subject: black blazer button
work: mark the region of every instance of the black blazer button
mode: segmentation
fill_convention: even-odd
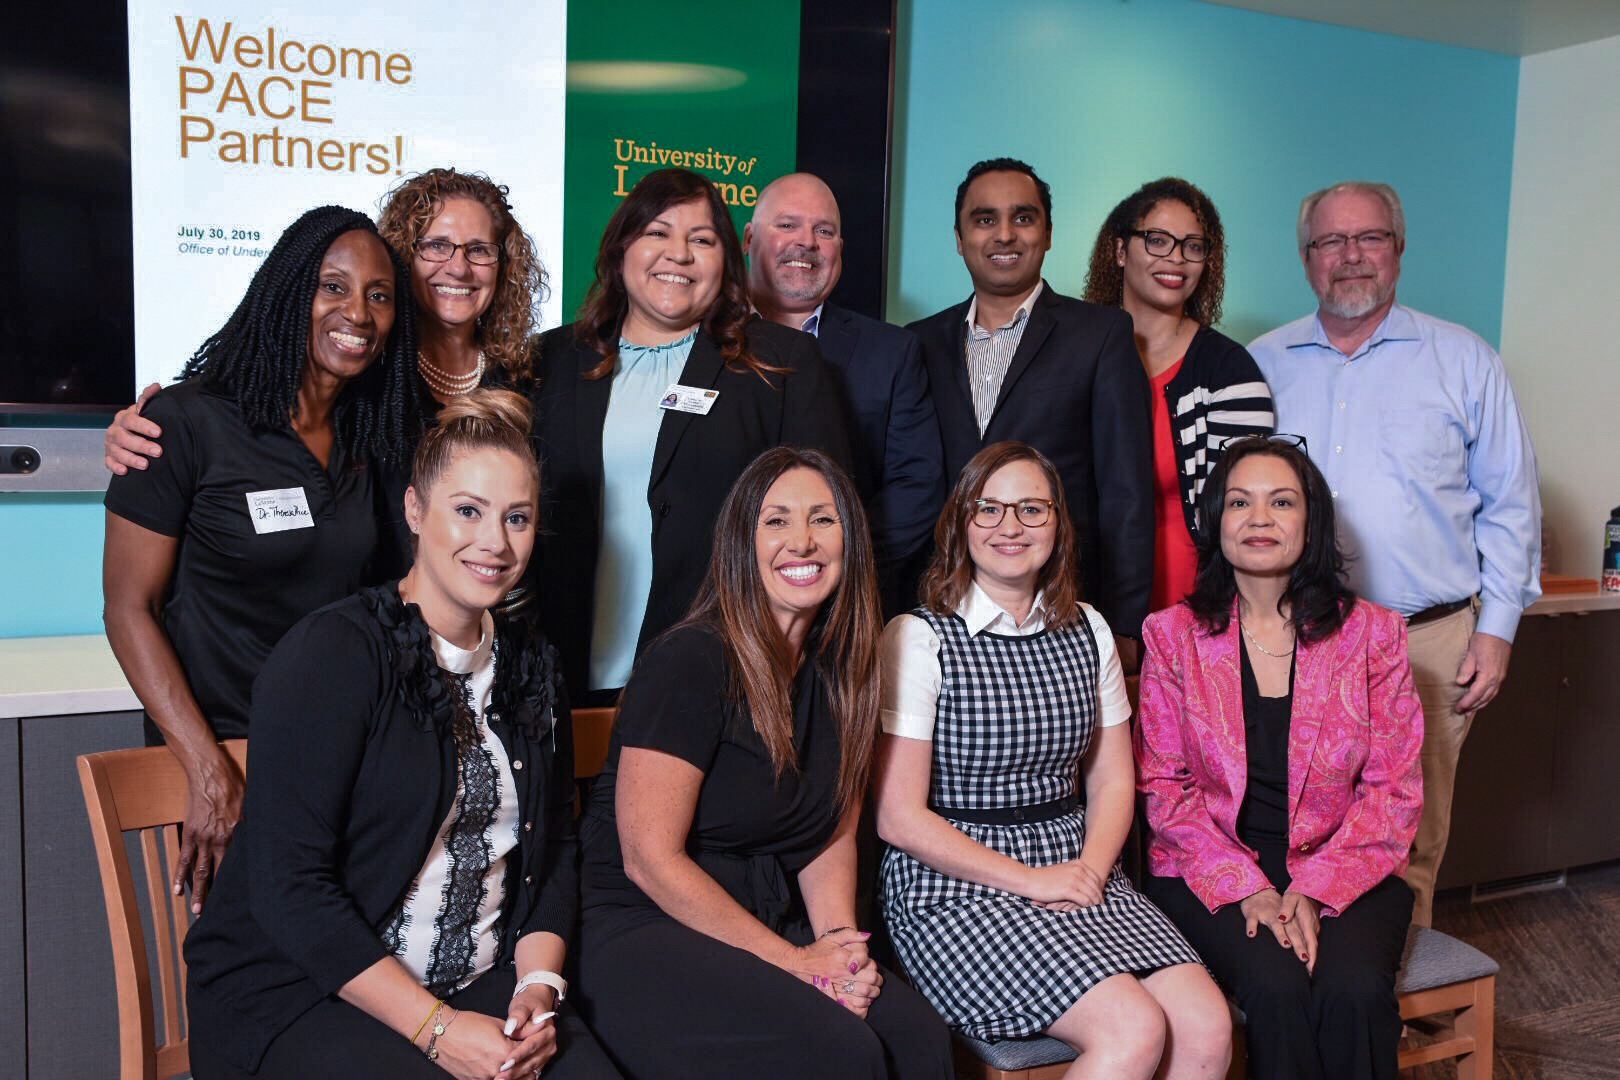
[[[659,507],[659,516],[662,518],[668,518],[671,509],[671,506],[667,501]]]

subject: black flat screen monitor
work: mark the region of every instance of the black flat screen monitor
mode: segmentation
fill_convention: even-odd
[[[9,11],[0,46],[0,241],[0,411],[109,412],[129,402],[134,378],[134,328],[127,17],[123,0],[90,0],[73,6],[72,33],[64,33],[64,10],[50,5],[21,5]]]

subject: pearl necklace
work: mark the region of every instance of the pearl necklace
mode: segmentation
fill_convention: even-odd
[[[480,350],[473,371],[458,375],[449,373],[433,365],[424,352],[418,352],[418,370],[427,385],[437,394],[448,397],[464,396],[480,386],[486,365],[484,353]]]
[[[1240,619],[1239,623],[1240,629],[1251,645],[1268,657],[1277,658],[1287,657],[1295,651],[1295,645],[1291,644],[1287,650],[1280,652],[1272,652],[1260,644]]]

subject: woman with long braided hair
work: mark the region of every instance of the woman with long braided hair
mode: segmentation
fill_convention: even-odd
[[[241,812],[242,779],[217,740],[247,736],[249,688],[273,646],[297,619],[363,586],[377,540],[373,463],[399,459],[421,424],[415,389],[411,294],[403,270],[366,216],[338,206],[309,210],[286,230],[258,270],[235,312],[186,364],[182,381],[152,397],[147,409],[167,430],[163,451],[144,468],[113,479],[108,490],[103,578],[107,635],[126,676],[146,709],[148,743],[167,743],[187,770],[189,794],[181,851],[172,885],[177,893],[189,882],[197,911]]]

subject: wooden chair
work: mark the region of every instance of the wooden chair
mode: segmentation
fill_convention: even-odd
[[[588,780],[597,776],[605,765],[609,750],[616,709],[611,707],[573,709],[572,716],[574,733],[575,771],[576,780]]]
[[[188,1040],[184,1037],[186,968],[180,948],[191,922],[187,898],[170,893],[170,871],[179,858],[179,823],[184,819],[188,790],[186,774],[168,747],[155,747],[81,755],[77,763],[99,867],[112,946],[118,1005],[121,1080],[160,1080],[189,1073]],[[149,953],[124,833],[138,832],[145,890],[152,917],[164,1029],[157,1033]],[[234,739],[222,745],[245,773],[247,741]]]

